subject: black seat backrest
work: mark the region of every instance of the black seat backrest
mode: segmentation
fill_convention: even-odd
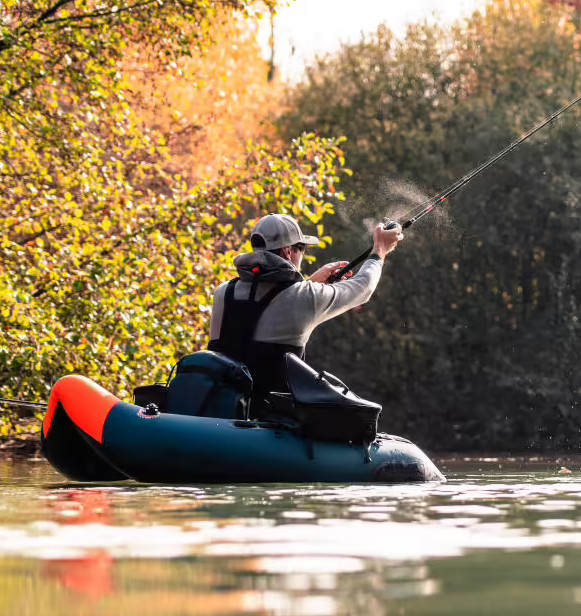
[[[356,409],[360,408],[373,409],[381,412],[381,405],[364,399],[356,395],[341,381],[327,372],[317,372],[294,354],[289,353],[285,356],[287,367],[287,382],[296,406],[336,406]]]

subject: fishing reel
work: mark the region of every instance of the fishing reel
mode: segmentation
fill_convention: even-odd
[[[407,228],[413,224],[414,220],[412,219],[405,220],[404,222],[400,222],[392,220],[386,218],[383,222],[384,228],[386,230],[397,228],[398,226],[403,230]]]
[[[389,230],[394,229],[400,226],[398,222],[393,220],[387,219],[387,218],[382,221],[382,222],[384,230]]]

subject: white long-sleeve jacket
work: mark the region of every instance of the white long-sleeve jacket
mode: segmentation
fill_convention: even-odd
[[[255,299],[259,299],[278,282],[296,281],[296,283],[279,293],[268,306],[259,320],[254,337],[255,341],[301,346],[305,346],[314,328],[320,324],[368,301],[376,288],[381,276],[383,261],[375,255],[367,259],[352,278],[331,284],[306,281],[291,262],[264,250],[239,255],[234,261],[241,280],[235,286],[235,299],[248,299],[250,292],[253,268],[260,266],[262,272]],[[227,283],[223,283],[217,289],[214,295],[210,334],[212,340],[219,338],[223,312],[225,291]]]

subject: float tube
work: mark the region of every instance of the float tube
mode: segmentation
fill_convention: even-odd
[[[88,378],[70,374],[60,379],[52,388],[41,432],[43,453],[54,467],[73,481],[104,482],[132,479],[149,483],[199,483],[326,482],[357,483],[376,482],[387,483],[445,481],[443,475],[419,448],[405,438],[379,433],[370,444],[306,439],[298,432],[278,423],[186,415],[172,412],[159,412],[156,408],[124,402]]]

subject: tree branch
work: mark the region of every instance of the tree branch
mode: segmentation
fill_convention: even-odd
[[[65,18],[59,18],[45,21],[46,23],[53,24],[64,22],[82,21],[88,19],[114,16],[122,13],[131,12],[137,9],[152,5],[158,4],[157,0],[144,0],[128,7],[118,8],[115,10],[99,11],[92,13],[87,13],[74,16],[70,16]]]
[[[51,16],[57,13],[59,9],[68,4],[73,3],[74,5],[74,0],[58,0],[54,6],[46,10],[38,19],[36,23],[40,23],[46,21],[49,23],[48,20]]]
[[[9,37],[5,38],[0,41],[0,52],[7,50],[14,46],[20,34],[24,32],[32,30],[32,26],[28,25],[27,27],[23,26],[16,28],[13,34]],[[42,13],[33,24],[38,25],[45,22],[61,8],[66,5],[72,3],[74,4],[74,0],[58,0],[55,5],[54,5]]]
[[[15,243],[23,246],[27,244],[28,242],[33,241],[44,235],[53,231],[57,229],[63,225],[56,225],[46,229],[42,229],[41,231],[26,237],[18,241],[15,241]]]

